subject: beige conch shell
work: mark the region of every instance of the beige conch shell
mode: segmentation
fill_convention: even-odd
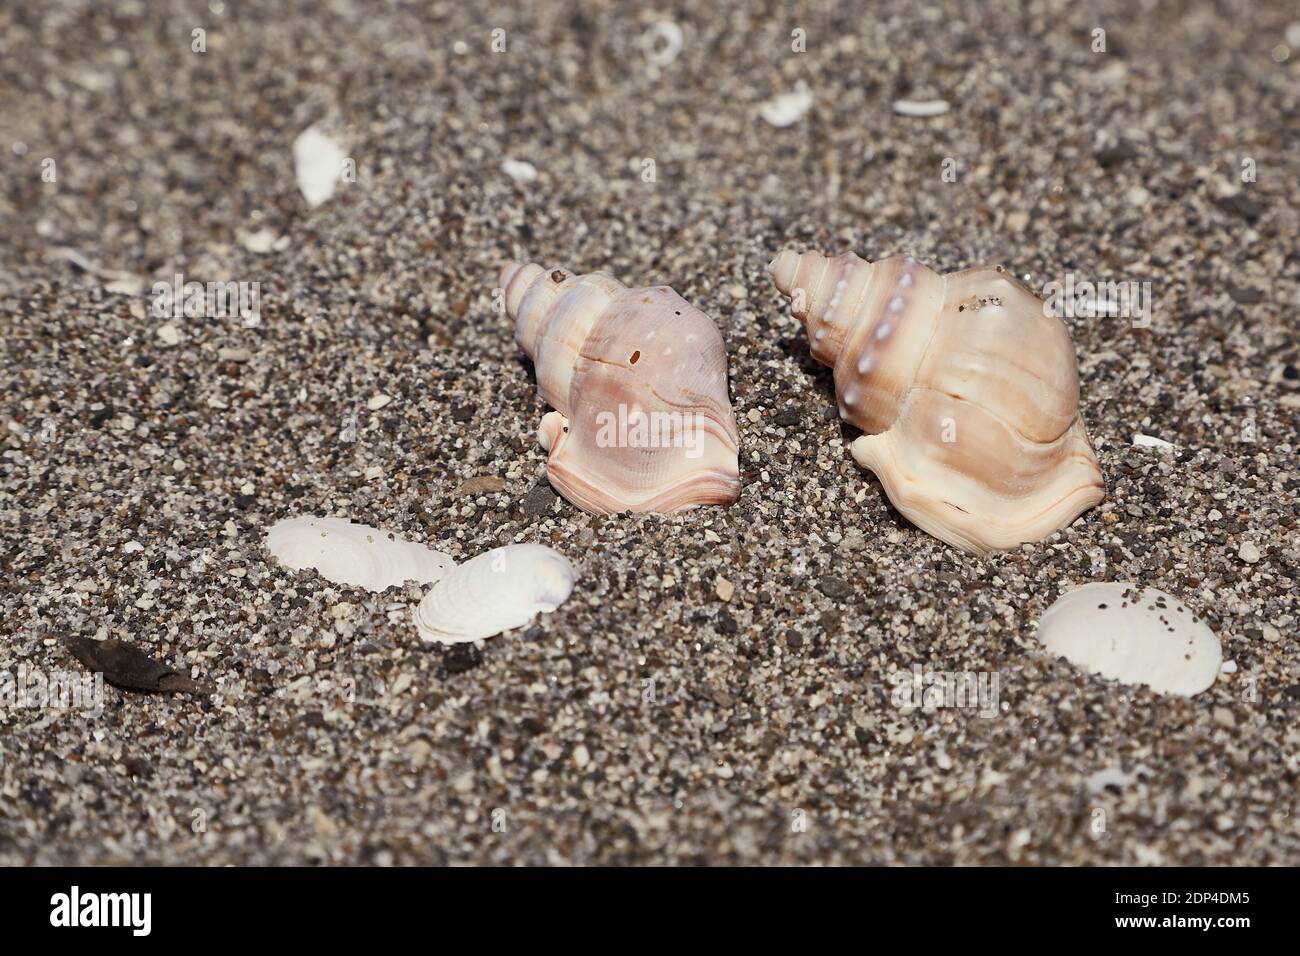
[[[907,256],[868,262],[850,252],[833,259],[812,251],[801,255],[787,249],[767,266],[780,292],[792,300],[792,314],[805,323],[814,359],[833,368],[840,416],[866,432],[851,444],[854,459],[877,475],[893,505],[910,521],[951,545],[981,554],[1045,538],[1103,499],[1104,481],[1078,411],[1078,365],[1067,329],[1034,294],[1000,268],[982,267],[941,276]]]
[[[556,410],[543,418],[538,440],[548,451],[548,478],[567,500],[593,514],[635,511],[669,512],[696,505],[730,503],[739,496],[738,434],[728,395],[725,345],[712,321],[666,286],[632,289],[603,274],[582,275],[532,264],[509,263],[499,276],[507,313],[516,324],[516,341],[534,362],[540,395]]]

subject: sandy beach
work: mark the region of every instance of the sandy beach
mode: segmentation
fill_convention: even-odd
[[[6,699],[0,709],[0,864],[1300,864],[1300,661],[1296,656],[1300,251],[1300,27],[1289,4],[1016,3],[636,5],[596,3],[51,2],[0,9],[0,443],[0,675],[82,673],[65,637],[129,640],[214,692],[149,695],[105,686],[95,711]],[[905,520],[847,450],[858,431],[838,419],[832,380],[763,267],[782,249],[914,257],[942,273],[997,263],[1041,293],[1051,282],[1122,282],[1150,294],[1144,314],[1065,317],[1079,359],[1080,409],[1107,483],[1104,502],[1046,540],[984,558],[953,549]],[[725,341],[740,444],[741,498],[730,507],[592,517],[553,492],[536,429],[548,407],[492,293],[510,259],[611,275],[632,286],[668,285],[714,320]],[[277,566],[262,544],[271,524],[291,515],[340,515],[466,559],[508,542],[541,542],[569,557],[579,575],[570,600],[524,628],[450,648],[421,641],[410,620],[423,586],[369,592]],[[1204,617],[1221,640],[1225,668],[1211,688],[1186,699],[1101,679],[1043,652],[1035,622],[1064,591],[1092,581],[1132,581],[1174,594]],[[996,678],[993,708],[897,706],[896,676],[919,670]],[[301,188],[293,144],[313,129],[351,163],[314,206]],[[247,307],[214,315],[162,309],[156,285],[219,283]]]

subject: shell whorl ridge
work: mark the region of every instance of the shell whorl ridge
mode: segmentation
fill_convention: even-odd
[[[739,496],[738,434],[728,395],[725,345],[712,321],[666,286],[632,289],[603,274],[580,275],[535,264],[509,263],[499,278],[507,313],[516,325],[516,341],[534,362],[539,392],[556,411],[544,417],[538,437],[548,452],[548,480],[566,499],[596,515],[630,510],[668,512],[696,505],[730,503]]]
[[[1105,483],[1079,414],[1077,361],[1067,328],[1032,292],[998,268],[983,267],[942,276],[907,256],[868,262],[849,252],[835,258],[786,250],[767,266],[778,289],[791,300],[792,314],[805,324],[813,357],[833,368],[839,414],[865,432],[850,447],[857,462],[876,473],[892,503],[914,524],[956,547],[983,553],[1045,538],[1103,499]]]

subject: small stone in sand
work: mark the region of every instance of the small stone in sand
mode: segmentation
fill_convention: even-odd
[[[300,191],[310,206],[318,206],[332,197],[343,174],[346,155],[336,142],[317,128],[313,127],[302,132],[293,143],[293,153],[296,177]]]
[[[530,183],[538,180],[538,172],[535,166],[529,162],[510,159],[505,159],[501,165],[501,170],[518,183]]]
[[[821,579],[818,584],[819,589],[828,597],[835,600],[846,598],[852,593],[852,588],[848,582],[836,577],[826,576]]]
[[[278,239],[277,235],[269,229],[262,229],[252,232],[241,233],[240,240],[245,249],[256,254],[266,254],[274,249]]]
[[[538,485],[527,494],[522,501],[522,506],[526,515],[530,517],[536,517],[550,512],[554,506],[556,499],[554,491],[547,485]]]
[[[775,127],[782,128],[790,126],[802,119],[813,104],[813,96],[804,84],[800,83],[794,92],[777,95],[760,107],[760,115],[764,121]]]
[[[851,530],[845,534],[840,546],[842,550],[849,552],[861,551],[866,547],[867,543],[864,535],[860,532],[856,530]]]
[[[481,494],[499,492],[505,489],[506,484],[503,479],[493,476],[477,476],[463,481],[457,490],[458,494],[472,496]]]

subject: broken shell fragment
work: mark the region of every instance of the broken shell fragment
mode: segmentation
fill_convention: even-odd
[[[516,324],[516,341],[534,362],[540,394],[555,410],[544,417],[537,436],[548,453],[548,478],[557,491],[572,503],[594,515],[631,511],[669,512],[697,505],[730,503],[739,496],[738,433],[728,395],[725,345],[712,321],[666,286],[632,289],[603,274],[582,275],[532,264],[510,263],[499,278],[508,315]]]
[[[293,153],[296,176],[300,190],[309,205],[316,206],[328,201],[334,194],[345,170],[344,165],[348,158],[341,147],[318,127],[313,126],[300,133],[293,143]]]
[[[977,268],[942,276],[906,256],[868,262],[849,252],[835,258],[786,250],[767,266],[779,291],[791,300],[791,313],[805,324],[813,358],[833,368],[840,416],[866,432],[850,446],[855,460],[876,474],[894,506],[914,524],[955,547],[982,554],[1044,539],[1102,500],[1105,484],[1079,414],[1077,361],[1067,328],[1031,291],[998,268]]]
[[[517,544],[498,548],[480,555],[457,567],[438,582],[415,609],[414,620],[422,640],[445,644],[461,643],[486,638],[528,623],[539,613],[551,613],[570,596],[575,578],[574,568],[564,556],[548,547],[537,544]]]
[[[945,114],[949,111],[950,105],[947,101],[941,100],[914,101],[909,100],[896,100],[893,104],[893,111],[903,116],[927,118]]]
[[[759,111],[762,119],[774,127],[783,128],[795,125],[813,106],[813,95],[802,81],[796,85],[794,92],[781,94],[762,104]]]
[[[342,518],[301,516],[282,520],[270,528],[266,537],[267,548],[280,563],[292,570],[313,569],[332,582],[378,591],[409,581],[430,584],[440,579],[455,563],[450,556],[370,526],[354,523]]]
[[[1130,684],[1142,684],[1162,693],[1191,696],[1212,686],[1220,670],[1223,655],[1220,642],[1206,623],[1180,600],[1162,591],[1127,583],[1092,583],[1063,594],[1041,617],[1037,637],[1046,650],[1091,673]]]

